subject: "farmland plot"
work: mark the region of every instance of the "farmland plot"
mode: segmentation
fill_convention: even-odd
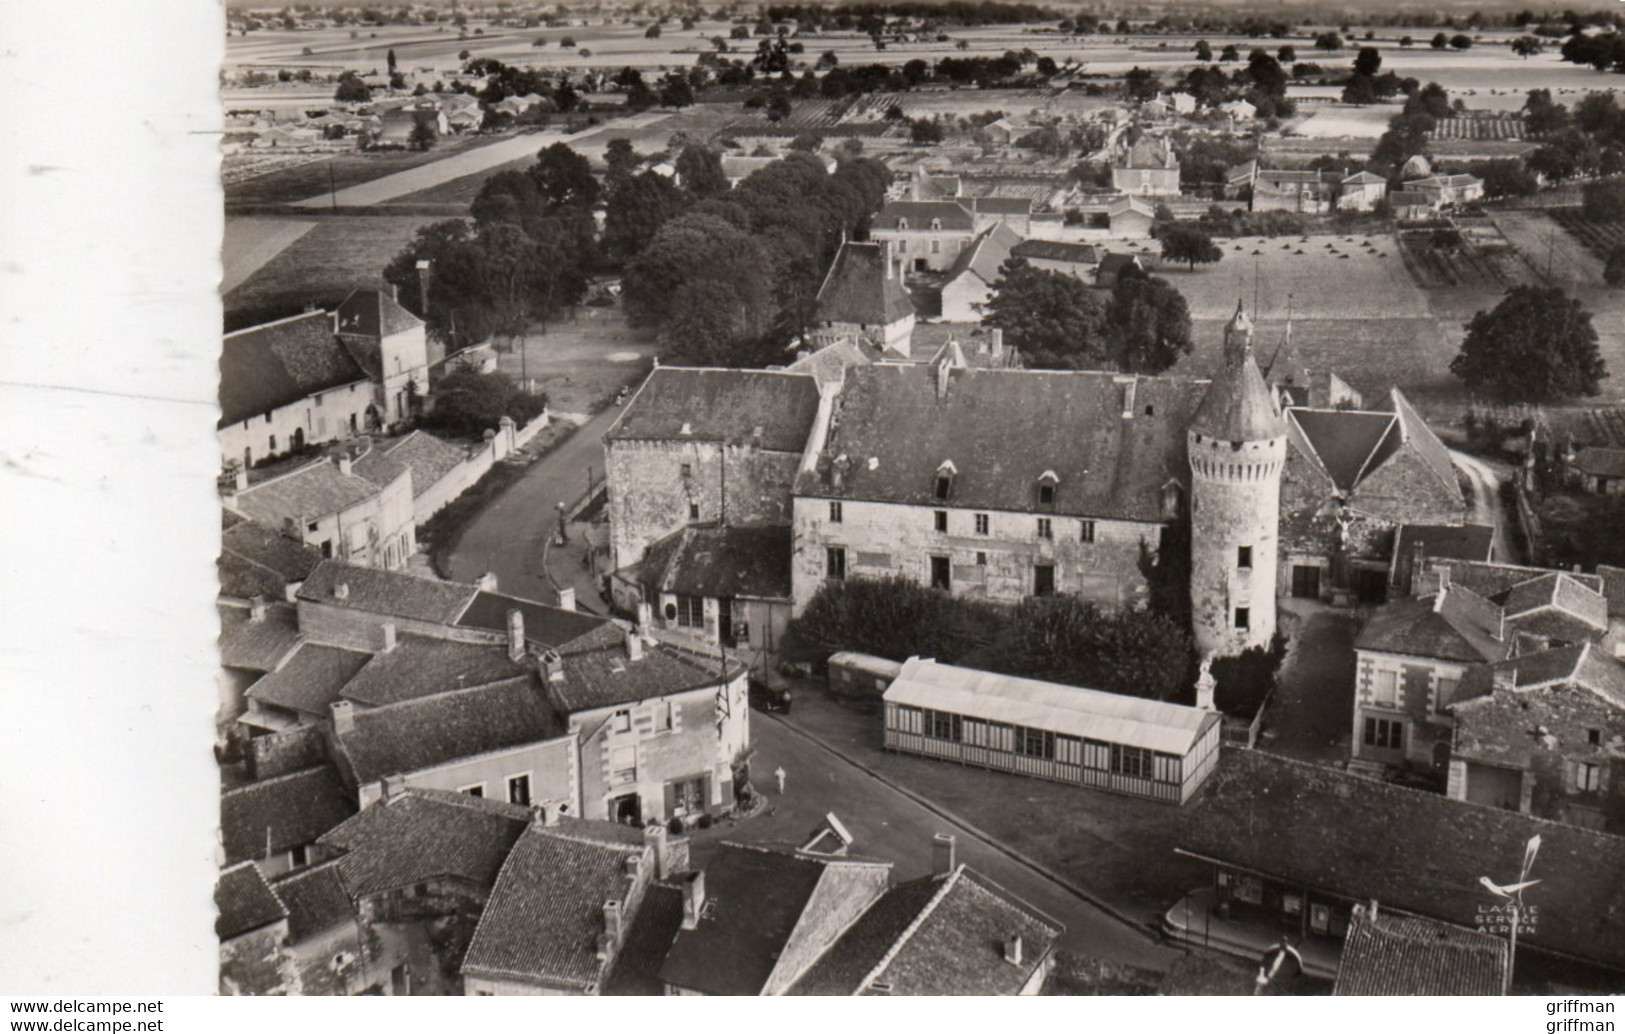
[[[1299,238],[1224,238],[1216,241],[1225,256],[1216,266],[1200,267],[1194,274],[1174,265],[1160,271],[1186,296],[1193,319],[1228,318],[1240,297],[1252,312],[1256,281],[1259,313],[1266,319],[1285,319],[1289,305],[1299,319],[1417,318],[1430,315],[1427,300],[1407,272],[1392,235],[1318,235]]]
[[[335,307],[353,288],[384,287],[381,276],[384,266],[408,243],[417,228],[435,219],[421,216],[326,216],[223,296],[228,330],[298,313],[308,305]]]

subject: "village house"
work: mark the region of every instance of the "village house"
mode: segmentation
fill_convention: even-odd
[[[1402,598],[1416,594],[1417,575],[1425,578],[1430,562],[1453,560],[1486,563],[1494,561],[1494,528],[1486,525],[1471,524],[1438,526],[1404,524],[1397,529],[1389,577],[1389,598]]]
[[[1237,98],[1218,105],[1217,110],[1227,116],[1232,122],[1239,121],[1251,121],[1257,117],[1257,109],[1255,105],[1243,98]]]
[[[1214,881],[1173,906],[1164,916],[1164,930],[1177,940],[1226,948],[1229,923],[1266,936],[1290,936],[1308,961],[1318,957],[1335,960],[1320,975],[1332,979],[1357,906],[1377,899],[1385,909],[1504,936],[1509,922],[1505,902],[1483,888],[1481,877],[1503,884],[1515,880],[1527,841],[1537,833],[1543,841],[1534,875],[1541,881],[1523,895],[1539,919],[1520,930],[1518,951],[1586,961],[1614,970],[1625,970],[1625,930],[1616,919],[1625,909],[1625,884],[1616,877],[1625,867],[1625,840],[1365,777],[1256,750],[1224,748],[1214,774],[1193,802],[1177,853],[1211,864]],[[1255,962],[1256,939],[1228,948]]]
[[[1119,193],[1146,196],[1171,196],[1180,194],[1180,168],[1171,144],[1166,138],[1142,132],[1137,139],[1123,147],[1112,163],[1112,188]]]
[[[958,322],[980,322],[986,305],[992,297],[995,285],[1002,279],[1002,267],[1022,238],[1009,224],[999,221],[991,224],[974,239],[968,248],[961,252],[947,273],[947,278],[941,289],[941,319]]]
[[[970,245],[977,232],[975,218],[962,202],[951,200],[926,201],[888,200],[873,218],[870,231],[871,239],[884,244],[889,242],[894,256],[910,270],[944,272],[951,268],[961,251]]]
[[[1625,449],[1593,446],[1581,448],[1576,452],[1571,449],[1564,456],[1569,474],[1585,492],[1600,495],[1612,495],[1625,494]]]
[[[221,872],[214,888],[214,902],[217,912],[214,927],[219,943],[219,990],[222,995],[283,995],[300,993],[297,973],[286,947],[289,936],[287,907],[280,901],[254,863],[248,860]]]
[[[1508,939],[1479,930],[1382,909],[1376,900],[1353,908],[1332,993],[1337,996],[1504,995],[1511,972]]]
[[[1447,789],[1450,797],[1616,834],[1625,831],[1625,665],[1592,642],[1512,658],[1472,672],[1463,680],[1462,697],[1450,709],[1456,723]]]
[[[356,910],[342,882],[337,861],[328,861],[270,880],[270,889],[288,911],[286,957],[297,978],[301,995],[345,996],[363,993],[370,987],[381,988],[389,973],[373,958]]]
[[[1388,193],[1387,199],[1394,218],[1398,220],[1426,220],[1432,218],[1437,212],[1437,201],[1435,196],[1424,191],[1406,190],[1395,190]]]
[[[219,832],[224,869],[246,861],[254,861],[265,876],[274,877],[305,867],[312,859],[312,848],[319,837],[357,811],[353,801],[331,765],[318,765],[224,790],[221,795]]]
[[[1258,170],[1253,181],[1251,207],[1253,211],[1285,211],[1306,214],[1322,214],[1331,211],[1339,178],[1313,170]]]
[[[1226,168],[1223,197],[1229,199],[1250,199],[1259,173],[1259,164],[1256,158]]]
[[[662,829],[639,829],[605,822],[549,820],[546,811],[534,818],[508,852],[461,964],[465,994],[473,996],[516,995],[599,995],[637,917],[652,882],[669,877],[673,853]]]
[[[1041,994],[1054,965],[1056,948],[1065,926],[973,869],[957,862],[955,837],[939,833],[933,843],[934,874],[893,886],[862,914],[787,992],[793,995],[973,995],[1025,996]]]
[[[681,926],[658,973],[669,995],[776,995],[788,992],[856,920],[888,891],[891,863],[855,860],[724,842],[701,871],[686,877]]]
[[[450,127],[446,114],[435,106],[419,106],[413,102],[403,106],[381,112],[379,129],[373,139],[373,147],[406,148],[413,145],[412,136],[419,126],[427,126],[437,137],[449,135]]]
[[[783,527],[791,523],[791,488],[818,414],[829,405],[810,375],[777,371],[702,369],[659,367],[651,373],[604,438],[613,570],[639,563],[650,544],[689,524],[715,524],[726,527]]]
[[[265,596],[255,596],[249,602],[221,597],[216,604],[221,624],[219,642],[221,669],[218,679],[220,698],[216,721],[221,731],[230,729],[247,707],[245,692],[255,681],[284,664],[301,642],[296,609],[289,603],[268,603]]]
[[[915,310],[898,265],[887,243],[844,241],[819,289],[815,304],[812,342],[818,349],[840,342],[853,342],[880,353],[906,357],[910,356],[910,341],[915,322]]]
[[[244,470],[236,473],[236,488],[227,490],[222,501],[227,509],[296,541],[318,548],[323,557],[394,571],[404,566],[416,551],[412,477],[409,469],[375,448],[366,436],[353,443],[340,446],[331,458],[319,459],[292,471],[249,485]]]
[[[369,427],[392,430],[415,417],[416,398],[426,393],[429,381],[426,325],[386,293],[372,289],[362,289],[349,294],[334,313],[337,336],[373,383],[375,409],[368,414]]]
[[[1111,200],[1105,212],[1110,237],[1126,239],[1141,239],[1149,237],[1156,218],[1154,205],[1140,196],[1125,196]]]
[[[650,545],[642,562],[612,575],[612,592],[618,608],[636,613],[641,605],[649,606],[652,621],[668,640],[704,653],[712,653],[720,646],[765,657],[775,656],[789,620],[791,608],[791,535],[789,526],[733,528],[691,524]]]
[[[375,399],[368,375],[335,335],[333,317],[325,312],[310,312],[224,335],[221,357],[219,397],[221,416],[217,425],[223,465],[247,467],[263,459],[357,434],[368,428],[368,413]]]
[[[1144,271],[1144,266],[1138,256],[1126,253],[1109,251],[1102,255],[1095,271],[1095,287],[1108,288],[1115,286],[1118,280],[1129,270]]]
[[[1383,178],[1367,171],[1362,171],[1345,177],[1339,182],[1340,191],[1337,197],[1337,208],[1342,211],[1371,211],[1387,195],[1387,183]]]
[[[1182,804],[1200,787],[1217,759],[1222,722],[1209,697],[1194,707],[973,670],[910,657],[883,693],[886,749]]]
[[[1408,192],[1419,193],[1427,197],[1430,204],[1436,208],[1452,205],[1469,203],[1482,198],[1484,193],[1484,184],[1481,178],[1467,174],[1435,174],[1416,179],[1404,179],[1402,190]]]
[[[968,202],[977,231],[982,232],[996,225],[1003,224],[1014,234],[1015,239],[1019,240],[1030,232],[1033,203],[1029,197],[978,196],[964,199],[961,204]]]
[[[691,652],[654,638],[647,619],[615,645],[544,653],[541,660],[547,697],[572,739],[577,761],[580,817],[637,825],[678,820],[686,825],[732,811],[751,731],[745,668],[721,657]]]
[[[1078,242],[1050,240],[1028,239],[1017,244],[1011,250],[1011,257],[1021,259],[1036,269],[1062,273],[1088,284],[1094,284],[1100,253],[1095,245]]]
[[[223,507],[222,512],[222,550],[216,561],[220,597],[245,604],[255,596],[274,602],[291,601],[297,588],[323,558],[320,548],[305,543],[301,537],[291,537],[283,533],[285,529],[271,529]]]

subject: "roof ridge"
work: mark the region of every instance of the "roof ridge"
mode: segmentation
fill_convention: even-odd
[[[528,682],[532,679],[532,673],[528,672],[475,686],[465,686],[440,692],[375,706],[370,705],[359,710],[354,714],[357,719],[392,709],[424,704],[431,701],[438,701],[446,698],[488,689],[513,683]]]
[[[860,980],[855,993],[862,993],[880,975],[940,904],[965,870],[965,865],[961,862],[949,873],[941,877],[941,885],[915,917],[900,933],[873,968]]]
[[[307,776],[314,772],[318,772],[331,767],[326,761],[304,768],[259,780],[236,787],[222,791],[222,798],[279,782],[287,781],[299,776]]]
[[[257,324],[223,334],[223,339],[284,324],[293,321],[318,316],[330,316],[325,310],[317,309],[283,317],[264,323]]]
[[[994,893],[1006,899],[1017,910],[1036,922],[1052,927],[1058,933],[1063,932],[1065,928],[1063,923],[1034,906],[985,874],[965,866],[967,876],[971,882],[979,884],[990,893]]]

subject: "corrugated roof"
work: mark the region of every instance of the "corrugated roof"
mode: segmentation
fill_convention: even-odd
[[[221,794],[221,839],[228,864],[261,859],[310,843],[356,812],[356,805],[331,765],[321,765],[228,790]]]
[[[760,449],[799,454],[804,447],[819,406],[817,382],[809,375],[776,371],[688,368],[663,366],[653,370],[606,436],[605,441],[636,439],[722,441],[737,445],[755,442],[760,431]]]
[[[566,732],[534,676],[528,675],[485,686],[447,692],[375,708],[355,708],[351,730],[337,732],[337,738],[358,782],[369,783],[391,775],[410,773],[492,751],[538,743],[563,736]]]
[[[1191,853],[1358,901],[1375,898],[1385,906],[1460,925],[1477,925],[1486,907],[1498,903],[1478,882],[1482,876],[1509,883],[1516,875],[1528,839],[1538,833],[1543,839],[1535,874],[1543,882],[1525,892],[1526,903],[1539,909],[1538,923],[1519,942],[1625,969],[1625,857],[1625,839],[1409,788],[1259,751],[1224,747],[1215,771],[1186,809],[1187,825],[1179,845]]]
[[[881,243],[846,241],[841,246],[818,292],[815,311],[816,319],[822,321],[871,325],[888,325],[915,314],[908,291],[898,276],[888,270],[886,253]]]
[[[330,315],[324,312],[311,312],[224,335],[220,365],[220,427],[258,417],[319,392],[367,380],[367,375],[334,334]]]
[[[1364,907],[1355,912],[1346,935],[1333,994],[1345,996],[1502,995],[1507,971],[1508,942],[1503,938],[1452,924],[1380,910],[1374,916]]]
[[[603,980],[606,963],[597,956],[598,936],[606,930],[604,907],[609,900],[622,903],[624,925],[633,922],[626,906],[633,886],[627,875],[627,861],[641,857],[646,848],[571,837],[568,827],[548,827],[532,824],[515,844],[503,866],[476,929],[462,965],[463,974],[499,979],[539,982],[550,987],[588,991]]]
[[[954,713],[959,715],[1147,749],[1178,756],[1186,755],[1207,728],[1220,719],[1217,713],[1191,707],[942,664],[932,660],[910,657],[883,696],[885,702]]]
[[[1047,471],[1057,474],[1054,514],[1162,522],[1164,486],[1188,481],[1186,430],[1206,383],[1177,377],[1133,377],[1111,373],[959,369],[949,372],[945,396],[939,395],[937,370],[926,366],[879,364],[850,370],[816,471],[803,473],[797,480],[798,495],[933,505],[938,471],[948,461],[955,469],[948,506],[997,510],[1036,510],[1038,481]],[[1132,416],[1122,416],[1129,389],[1133,391]]]

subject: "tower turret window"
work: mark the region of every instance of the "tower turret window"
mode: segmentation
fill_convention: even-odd
[[[1235,629],[1239,631],[1247,631],[1250,627],[1250,608],[1244,607],[1239,607],[1235,609]]]
[[[1237,561],[1237,567],[1244,570],[1251,569],[1253,558],[1253,551],[1251,546],[1238,546]]]

